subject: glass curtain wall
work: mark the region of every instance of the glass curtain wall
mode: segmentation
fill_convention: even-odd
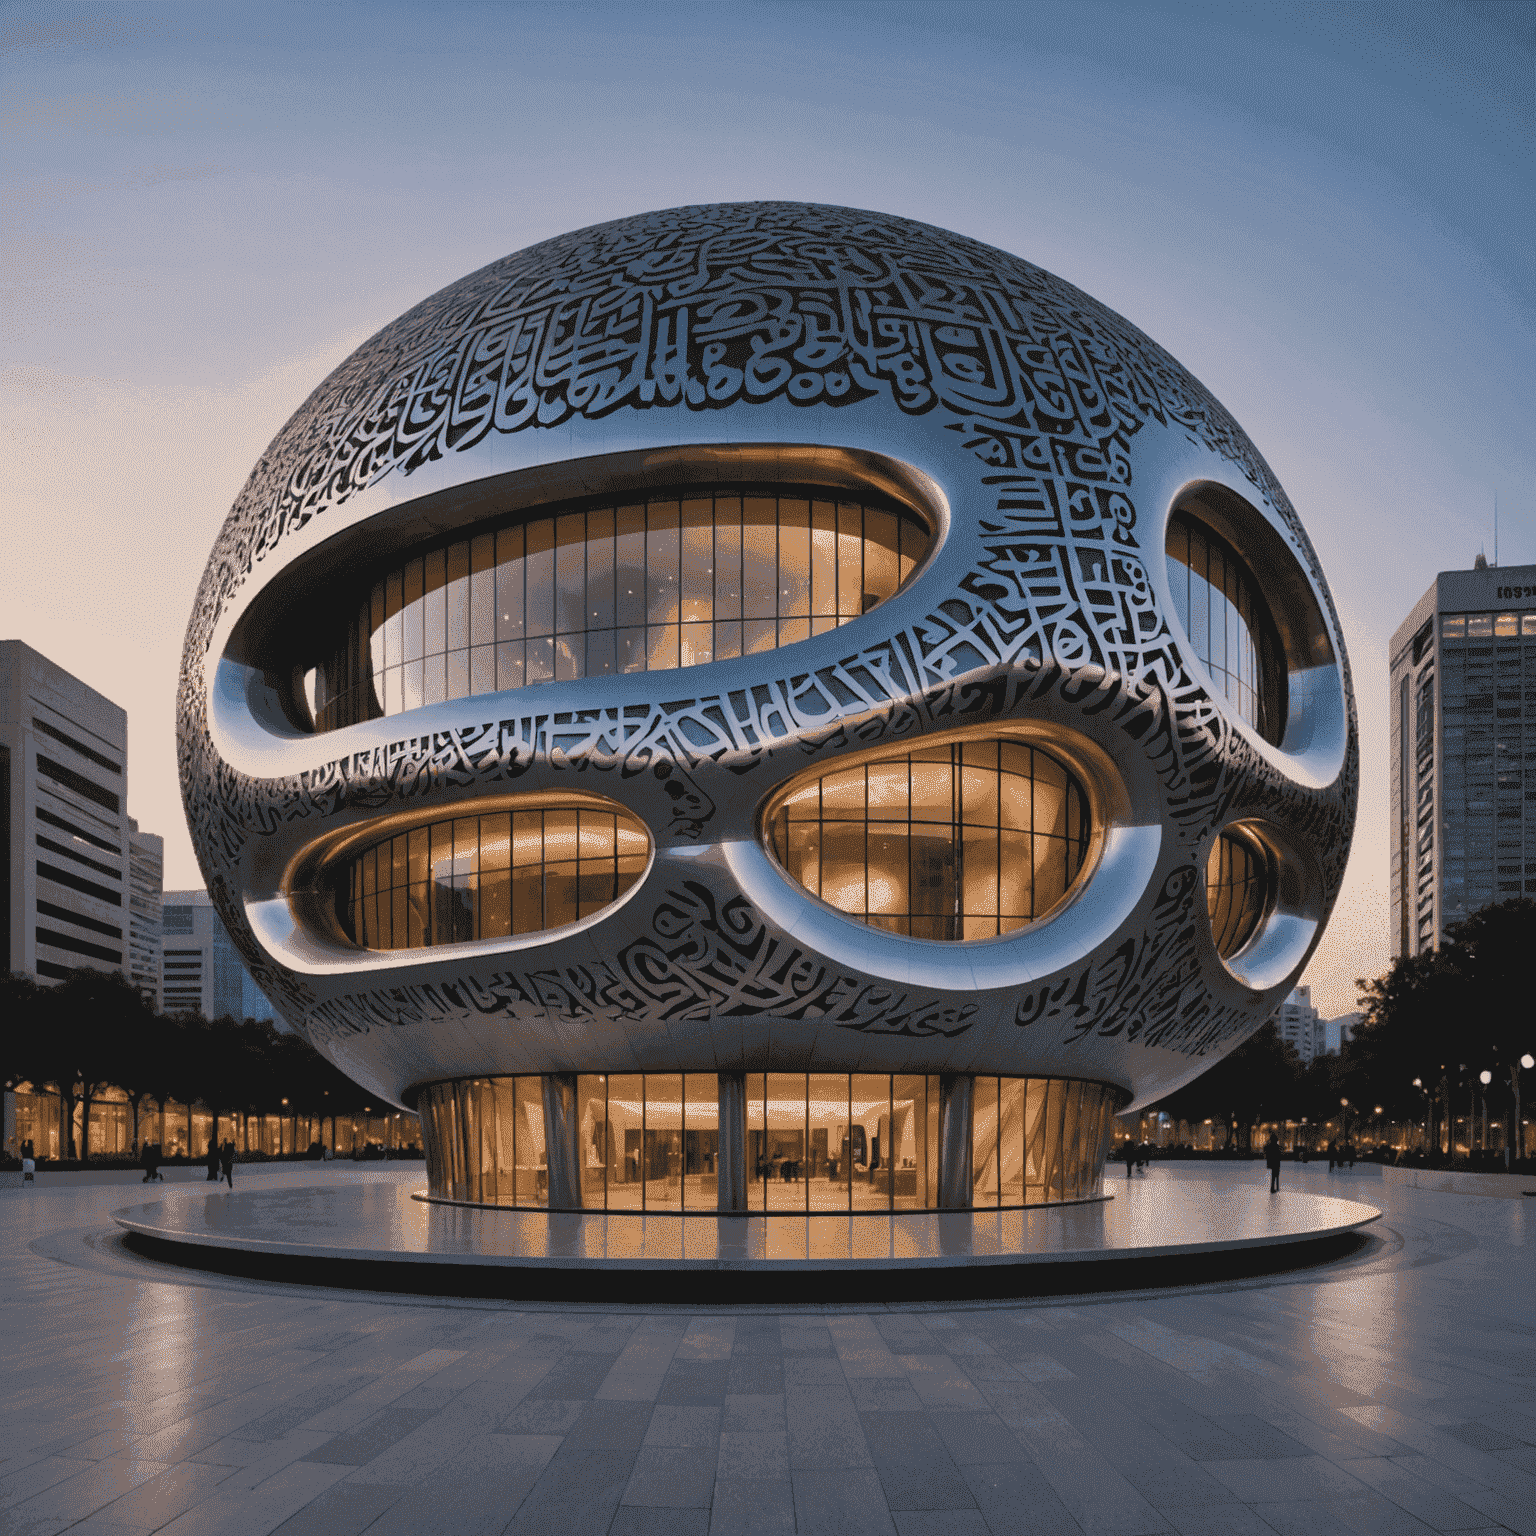
[[[1241,718],[1269,741],[1279,743],[1285,727],[1286,673],[1278,636],[1253,577],[1235,551],[1201,523],[1183,514],[1175,514],[1168,526],[1166,549],[1168,574],[1176,612],[1196,653]]]
[[[798,1214],[918,1211],[937,1207],[940,1080],[930,1075],[750,1073],[745,1080],[748,1212]],[[712,1074],[583,1074],[577,1078],[578,1156],[582,1205],[585,1209],[655,1213],[716,1212],[718,1201],[718,1079]],[[1069,1080],[985,1076],[975,1079],[973,1205],[981,1210],[1058,1203],[1095,1195],[1119,1098],[1102,1084]],[[510,1206],[548,1206],[548,1178],[540,1078],[521,1076],[438,1083],[422,1090],[418,1104],[431,1191],[449,1199]]]
[[[418,1104],[430,1191],[453,1200],[535,1207],[548,1205],[548,1175],[541,1077],[533,1075],[436,1083],[421,1090]]]
[[[629,890],[644,872],[650,841],[644,825],[627,811],[582,808],[538,809],[456,819],[415,828],[365,851],[338,869],[337,907],[345,933],[362,947],[380,950],[439,945],[547,930],[599,912]]]
[[[323,731],[448,700],[546,681],[676,668],[771,650],[847,624],[893,594],[929,549],[929,530],[908,511],[813,495],[702,490],[636,499],[630,503],[544,512],[426,552],[379,577],[307,680],[315,729]]]
[[[870,926],[917,938],[948,941],[986,939],[1016,930],[1046,915],[1066,894],[1082,870],[1089,843],[1090,821],[1086,792],[1066,767],[1044,752],[1010,740],[982,739],[958,742],[828,773],[792,791],[771,813],[766,831],[785,872],[821,899]]]
[[[1094,1197],[1098,1188],[1120,1098],[1102,1084],[1075,1080],[978,1076],[975,1081],[973,1117],[973,1209],[1060,1203]]]

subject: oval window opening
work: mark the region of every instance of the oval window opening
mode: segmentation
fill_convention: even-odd
[[[672,669],[769,651],[846,625],[895,594],[930,549],[931,530],[909,509],[812,490],[706,488],[638,495],[631,501],[538,509],[457,541],[429,548],[378,575],[350,604],[350,618],[332,634],[326,654],[305,658],[296,669],[317,732],[451,700],[548,681]]]
[[[1204,522],[1182,507],[1169,520],[1166,542],[1168,574],[1175,610],[1193,649],[1234,711],[1266,741],[1278,746],[1284,735],[1287,711],[1287,665],[1279,633],[1254,576],[1237,550]]]
[[[645,872],[651,843],[644,824],[625,810],[545,805],[535,808],[443,820],[403,831],[337,864],[332,871],[337,916],[345,935],[360,947],[377,950],[428,947],[508,937],[559,928],[600,913],[632,889]]]
[[[993,738],[962,741],[833,771],[794,786],[771,808],[764,823],[767,840],[782,869],[812,895],[867,925],[914,938],[950,942],[994,938],[1040,920],[1061,903],[1083,872],[1092,830],[1087,793],[1072,772],[1048,753],[1020,742]]]
[[[1233,958],[1253,939],[1272,904],[1275,881],[1272,856],[1257,839],[1238,828],[1228,828],[1218,836],[1208,857],[1206,875],[1208,911],[1215,948],[1224,961]]]

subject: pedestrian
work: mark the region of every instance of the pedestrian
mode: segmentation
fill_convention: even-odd
[[[1328,1169],[1330,1173],[1334,1171],[1337,1164],[1337,1149],[1335,1140],[1331,1138],[1327,1141]]]
[[[1132,1178],[1138,1159],[1138,1145],[1134,1140],[1128,1139],[1122,1149],[1127,1171],[1126,1176],[1128,1181]]]
[[[206,1181],[218,1182],[220,1175],[220,1153],[218,1145],[211,1136],[208,1145],[206,1158],[207,1176]]]
[[[219,1165],[224,1179],[228,1181],[229,1189],[233,1190],[233,1169],[236,1159],[236,1148],[232,1140],[226,1140],[219,1154]]]
[[[155,1175],[155,1164],[154,1147],[146,1140],[141,1150],[140,1163],[143,1170],[143,1177],[141,1182],[153,1182]]]
[[[1264,1148],[1265,1162],[1270,1172],[1270,1192],[1278,1192],[1280,1185],[1280,1174],[1282,1157],[1281,1148],[1276,1137],[1272,1132]]]

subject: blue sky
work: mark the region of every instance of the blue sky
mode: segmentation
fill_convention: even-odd
[[[176,665],[193,591],[217,527],[258,453],[315,383],[357,343],[425,294],[495,257],[562,230],[654,207],[716,199],[789,197],[873,207],[956,229],[1038,261],[1118,309],[1181,358],[1232,410],[1276,469],[1315,538],[1341,610],[1361,707],[1365,787],[1346,895],[1310,974],[1326,1013],[1352,1006],[1352,980],[1386,962],[1386,641],[1437,569],[1467,566],[1491,536],[1497,494],[1502,563],[1536,562],[1531,154],[1536,108],[1536,7],[1526,3],[865,5],[12,5],[0,7],[0,369],[7,443],[0,478],[8,534],[3,627],[71,669],[131,712],[130,810],[167,839],[167,885],[198,884],[175,783],[172,719]]]

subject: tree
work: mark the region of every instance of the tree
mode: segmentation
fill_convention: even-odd
[[[1249,1126],[1265,1117],[1283,1118],[1295,1095],[1300,1065],[1293,1047],[1281,1040],[1272,1021],[1203,1074],[1159,1103],[1156,1108],[1182,1120],[1220,1119],[1226,1128],[1225,1148],[1232,1149],[1239,1143],[1239,1126]]]

